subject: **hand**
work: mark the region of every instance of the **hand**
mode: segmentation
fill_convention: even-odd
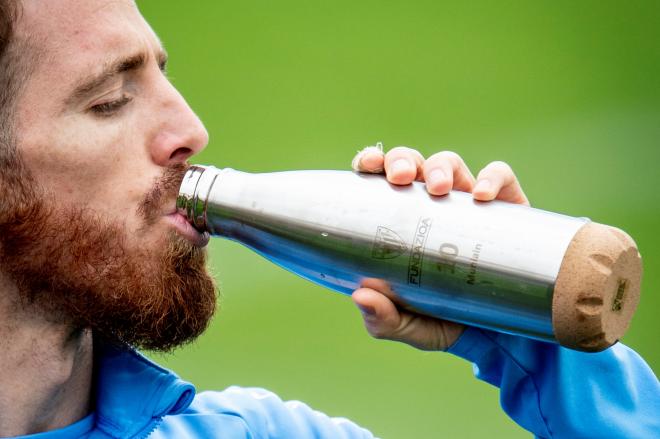
[[[354,171],[373,173],[385,173],[387,179],[391,184],[406,185],[415,180],[425,182],[428,192],[434,195],[446,195],[451,189],[472,193],[475,199],[481,201],[490,201],[496,199],[519,204],[530,205],[511,167],[503,162],[492,162],[479,172],[476,180],[460,156],[453,152],[446,151],[437,153],[426,159],[416,150],[405,147],[397,147],[384,154],[379,147],[368,147],[358,153],[352,162]],[[399,341],[423,350],[447,350],[459,337],[465,328],[463,325],[417,314],[399,309],[391,299],[395,296],[385,281],[377,279],[365,279],[360,288],[353,292],[352,297],[362,314],[367,331],[375,338]]]

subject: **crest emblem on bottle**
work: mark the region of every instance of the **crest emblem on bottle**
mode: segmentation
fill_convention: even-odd
[[[378,226],[376,236],[373,243],[372,256],[375,259],[393,259],[407,252],[407,247],[401,238],[395,232],[388,228],[382,226]]]

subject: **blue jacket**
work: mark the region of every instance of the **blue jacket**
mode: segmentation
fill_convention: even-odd
[[[522,427],[544,438],[660,438],[660,384],[652,371],[635,352],[620,343],[598,354],[581,353],[550,344],[470,327],[448,351],[473,362],[476,376],[500,388],[502,408]],[[104,346],[99,359],[95,413],[66,428],[25,437],[33,439],[177,438],[272,439],[320,438],[341,439],[374,437],[367,431],[342,418],[330,418],[299,402],[283,402],[276,395],[262,389],[231,387],[221,392],[204,392],[197,395],[193,386],[133,351],[121,351]]]

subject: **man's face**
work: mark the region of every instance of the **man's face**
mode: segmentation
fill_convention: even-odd
[[[70,317],[76,313],[77,324],[90,326],[108,338],[152,348],[166,348],[196,336],[206,325],[211,315],[215,296],[213,284],[204,268],[204,246],[208,240],[175,213],[175,195],[188,158],[204,148],[209,138],[202,124],[163,74],[166,57],[158,39],[130,0],[48,0],[26,0],[17,33],[28,36],[37,62],[18,99],[15,123],[16,144],[30,182],[27,195],[15,189],[14,198],[28,198],[30,210],[20,203],[24,216],[5,223],[5,238],[0,239],[0,253],[5,253],[0,268],[7,271],[28,292],[29,300],[44,303]]]
[[[165,167],[182,162],[205,147],[208,137],[203,125],[163,74],[165,55],[157,38],[140,15],[132,1],[50,0],[25,2],[25,19],[21,26],[28,28],[35,46],[42,50],[37,67],[20,99],[18,117],[19,147],[28,166],[40,184],[58,195],[63,201],[86,206],[107,218],[124,221],[130,235],[139,237],[140,246],[163,244],[164,232],[173,227],[165,220],[144,231],[142,219],[137,215],[136,207],[162,174]],[[174,212],[174,199],[167,206],[162,206],[164,214]]]

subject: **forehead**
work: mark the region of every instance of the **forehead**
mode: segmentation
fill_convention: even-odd
[[[35,74],[44,69],[53,75],[61,73],[64,80],[72,70],[82,70],[89,74],[97,63],[99,68],[104,59],[111,59],[140,50],[152,52],[160,48],[160,43],[149,26],[140,14],[134,2],[129,0],[23,0],[23,14],[17,30],[19,34],[23,34],[39,52],[40,62]]]

